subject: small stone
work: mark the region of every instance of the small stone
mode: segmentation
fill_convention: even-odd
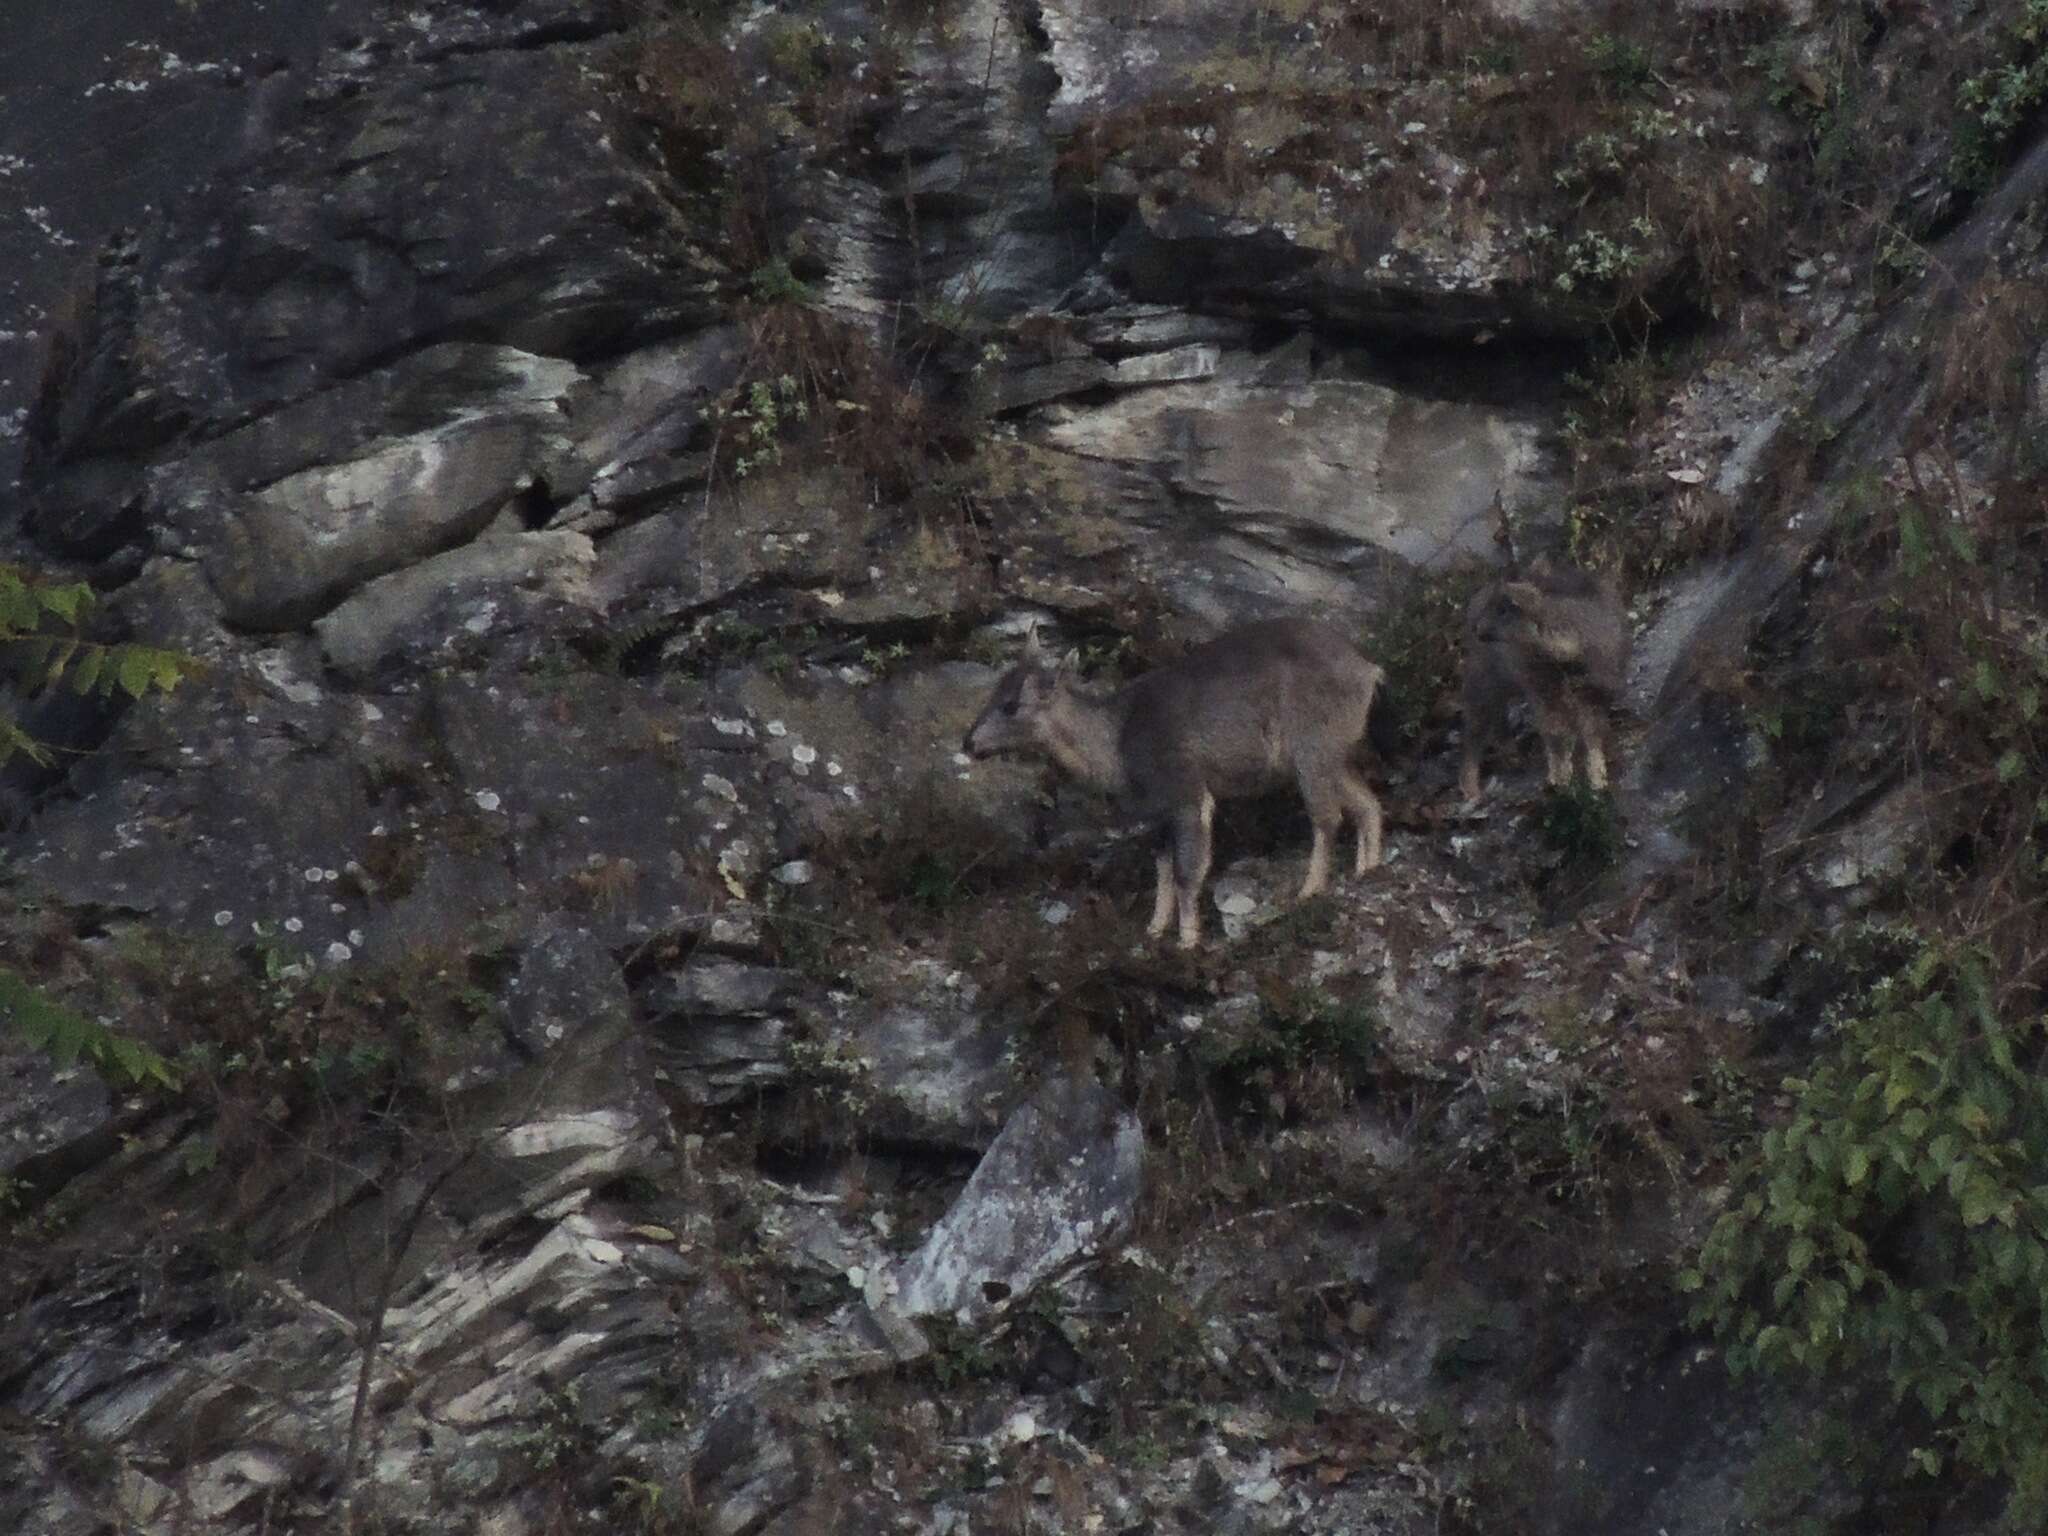
[[[768,721],[766,725],[767,734],[775,738],[782,738],[788,734],[788,728],[783,721],[778,719]]]
[[[285,919],[283,926],[286,932],[295,934],[301,931],[304,925],[302,919],[295,917]]]
[[[486,812],[494,812],[499,809],[501,802],[500,796],[494,791],[488,790],[480,790],[474,794],[475,802],[480,809]]]
[[[1057,927],[1062,925],[1072,916],[1072,909],[1069,904],[1059,901],[1053,901],[1044,905],[1040,910],[1041,919],[1049,926]]]
[[[791,755],[794,762],[799,765],[807,767],[817,761],[818,754],[815,748],[807,744],[799,744],[793,747]]]
[[[1254,898],[1242,893],[1219,896],[1216,901],[1217,909],[1226,916],[1246,916],[1256,910],[1257,903]]]
[[[800,886],[808,884],[814,877],[814,867],[809,860],[794,860],[778,866],[773,872],[773,877],[780,883],[787,886]]]
[[[353,952],[350,946],[336,940],[328,946],[325,953],[325,957],[330,964],[344,964],[352,958]]]

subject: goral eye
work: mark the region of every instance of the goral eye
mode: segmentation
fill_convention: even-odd
[[[1013,698],[1005,702],[1002,708],[1002,713],[1008,717],[1014,717],[1019,711],[1020,703],[1018,699]]]

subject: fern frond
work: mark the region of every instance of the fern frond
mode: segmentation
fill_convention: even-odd
[[[61,583],[44,581],[27,569],[16,564],[0,563],[0,633],[10,630],[28,634],[37,629],[45,616],[55,617],[68,626],[77,626],[96,601],[96,596],[88,584],[75,582]]]
[[[169,693],[185,680],[203,674],[204,663],[183,653],[134,643],[102,643],[63,633],[8,635],[0,619],[0,652],[6,668],[32,693],[56,687],[69,674],[74,692],[108,697],[118,691],[138,700],[153,691]]]
[[[18,753],[40,766],[49,766],[55,759],[49,748],[24,731],[11,720],[0,718],[0,765]]]
[[[615,673],[621,669],[627,658],[655,639],[662,638],[678,629],[683,621],[678,615],[666,615],[613,628],[604,637],[599,664],[605,671]]]
[[[0,1013],[10,1017],[29,1045],[46,1053],[60,1068],[85,1058],[108,1083],[121,1087],[155,1084],[173,1092],[180,1086],[179,1074],[172,1064],[146,1043],[117,1033],[50,998],[13,971],[0,966]]]

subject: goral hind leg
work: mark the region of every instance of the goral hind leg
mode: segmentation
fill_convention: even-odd
[[[1204,789],[1197,803],[1176,811],[1173,828],[1173,859],[1180,948],[1193,949],[1200,943],[1200,897],[1210,869],[1212,854],[1212,830],[1216,799]]]

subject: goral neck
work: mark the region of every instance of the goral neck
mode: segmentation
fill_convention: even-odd
[[[1114,697],[1097,697],[1071,690],[1064,709],[1060,710],[1046,751],[1061,772],[1097,791],[1113,797],[1124,795],[1128,788],[1118,741],[1122,714]]]

